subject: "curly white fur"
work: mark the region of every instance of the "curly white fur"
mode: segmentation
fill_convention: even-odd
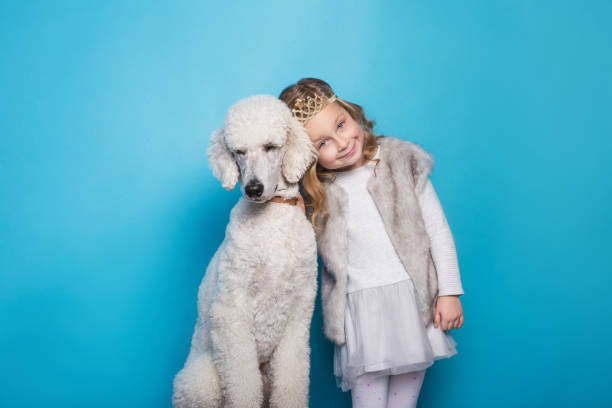
[[[316,155],[303,129],[283,103],[273,96],[258,95],[239,102],[229,110],[224,127],[213,133],[208,153],[213,172],[226,188],[232,189],[239,180],[244,185],[253,176],[264,183],[263,200],[241,198],[231,212],[225,238],[208,266],[198,294],[198,317],[186,363],[174,380],[173,405],[180,408],[203,407],[253,407],[304,408],[308,406],[309,368],[309,331],[316,293],[317,256],[314,231],[298,206],[264,201],[274,194],[289,198],[297,195],[297,182],[314,160]]]

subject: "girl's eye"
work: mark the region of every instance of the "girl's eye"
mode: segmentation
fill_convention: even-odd
[[[338,125],[338,129],[339,129],[343,128],[344,122],[345,121],[340,122]]]
[[[327,140],[323,140],[319,143],[318,147],[320,148],[324,147],[327,143]]]

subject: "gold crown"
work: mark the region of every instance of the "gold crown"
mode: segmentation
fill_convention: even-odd
[[[303,125],[325,107],[336,100],[336,95],[332,95],[329,99],[326,95],[321,94],[317,94],[313,97],[309,96],[305,100],[298,98],[295,103],[295,106],[292,110],[294,117]]]

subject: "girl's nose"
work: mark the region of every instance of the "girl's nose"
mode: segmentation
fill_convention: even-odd
[[[340,151],[344,151],[349,146],[350,142],[350,138],[345,136],[338,136],[338,144],[340,148]]]

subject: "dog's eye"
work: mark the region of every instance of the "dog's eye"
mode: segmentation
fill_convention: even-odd
[[[245,151],[241,150],[236,150],[235,153],[236,154],[240,156],[243,156],[245,153]]]
[[[269,145],[265,145],[264,148],[265,151],[268,152],[277,148],[278,146],[271,144],[267,144]]]

